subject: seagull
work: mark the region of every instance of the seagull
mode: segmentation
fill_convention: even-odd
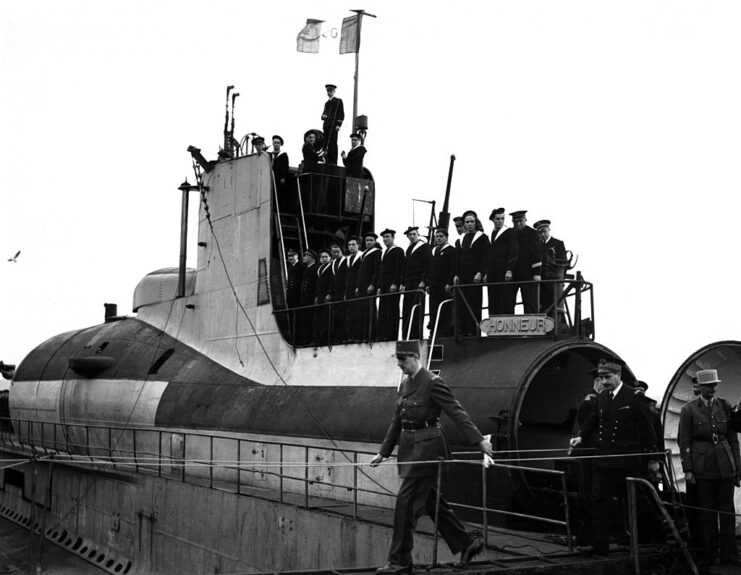
[[[21,251],[19,250],[15,255],[7,260],[9,262],[17,263],[17,257],[20,255]]]

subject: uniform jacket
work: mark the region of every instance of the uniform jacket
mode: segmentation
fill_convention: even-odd
[[[358,296],[363,297],[368,296],[367,288],[372,285],[376,289],[378,282],[378,275],[381,257],[381,248],[375,247],[363,252],[359,271],[357,277],[357,282]]]
[[[355,291],[357,284],[358,275],[362,258],[362,252],[358,252],[354,255],[348,255],[346,259],[347,265],[347,270],[345,284],[345,299],[351,299],[355,298]]]
[[[563,268],[556,265],[554,260],[565,261],[566,257],[566,251],[564,242],[553,237],[550,237],[548,242],[540,242],[541,249],[542,273],[542,279],[557,279],[562,277]]]
[[[462,237],[460,247],[458,251],[458,273],[460,282],[465,284],[472,283],[473,277],[480,272],[482,276],[486,274],[487,270],[489,243],[487,236],[483,232],[477,231],[471,233],[467,233]]]
[[[289,159],[287,153],[282,151],[276,155],[273,151],[269,153],[273,163],[272,164],[273,171],[275,176],[276,184],[279,185],[281,179],[285,179],[289,173]]]
[[[586,448],[591,448],[595,446],[596,442],[596,433],[593,431],[586,435],[582,433],[583,427],[587,419],[596,406],[598,394],[593,388],[584,398],[578,408],[574,425],[574,435],[581,435],[582,439],[581,447]]]
[[[617,395],[610,399],[608,391],[604,391],[598,395],[595,408],[590,411],[582,428],[582,442],[585,435],[596,433],[595,447],[595,455],[605,455],[609,456],[633,453],[655,452],[657,441],[648,406],[642,397],[635,394],[633,388],[623,383]],[[641,458],[617,457],[602,459],[594,459],[595,467],[618,469],[628,469],[640,464]]]
[[[456,257],[455,248],[448,243],[442,248],[435,246],[432,251],[431,259],[428,274],[428,283],[430,287],[442,287],[453,284],[453,277],[455,276],[456,264]]]
[[[401,285],[402,274],[404,266],[404,252],[402,248],[398,246],[393,246],[384,250],[380,260],[379,276],[377,288],[380,288],[382,293],[388,293],[391,285],[396,284],[397,288]]]
[[[415,244],[407,247],[405,255],[402,284],[406,290],[417,290],[421,281],[427,283],[429,266],[431,258],[431,250],[429,244],[419,239]]]
[[[299,305],[301,292],[302,273],[303,273],[304,266],[302,262],[298,262],[294,265],[288,264],[287,269],[286,298],[286,303],[288,307],[295,307]]]
[[[303,161],[303,171],[307,172],[316,170],[319,162],[319,156],[313,145],[307,142],[303,145],[302,149]]]
[[[317,272],[319,266],[315,263],[308,266],[305,265],[302,274],[300,296],[300,306],[313,305],[314,303],[314,299],[316,294]]]
[[[343,163],[346,168],[346,175],[352,177],[359,178],[363,178],[363,160],[366,153],[366,148],[361,144],[349,151],[343,159]]]
[[[331,263],[320,266],[319,267],[316,272],[317,277],[316,286],[316,303],[320,304],[325,302],[325,297],[330,293],[333,277],[331,266]]]
[[[487,275],[494,276],[499,272],[504,271],[513,271],[518,260],[519,250],[517,238],[513,229],[509,228],[502,228],[496,236],[496,230],[492,231],[488,259],[488,266]],[[488,281],[494,281],[491,277]]]
[[[541,247],[542,243],[536,231],[532,227],[526,226],[521,231],[513,230],[518,244],[518,256],[514,271],[515,275],[521,279],[530,278],[534,275],[541,275]]]
[[[333,301],[340,301],[344,299],[346,286],[346,279],[348,271],[347,258],[345,257],[341,257],[332,261],[330,266],[332,273],[332,282],[330,292],[331,297]]]
[[[333,128],[341,125],[344,119],[344,109],[343,102],[341,99],[334,97],[335,98],[328,99],[324,106],[322,117],[324,129],[325,133]]]
[[[412,378],[408,377],[403,380],[398,393],[393,417],[379,452],[385,457],[389,457],[398,442],[397,462],[401,463],[414,461],[434,461],[427,465],[399,465],[400,477],[416,477],[436,474],[438,457],[448,457],[449,453],[445,436],[439,423],[414,431],[402,429],[402,420],[420,422],[429,421],[439,417],[443,411],[457,424],[469,444],[474,445],[482,441],[483,437],[467,413],[453,395],[450,389],[439,376],[434,375],[424,367]]]
[[[702,398],[698,398],[684,405],[681,411],[678,440],[683,471],[694,473],[697,478],[730,478],[741,477],[741,462],[739,458],[739,445],[736,432],[729,429],[728,423],[732,407],[725,399],[715,397],[710,406],[706,406]]]

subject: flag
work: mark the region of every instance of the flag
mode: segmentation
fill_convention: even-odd
[[[323,21],[312,19],[307,19],[306,24],[297,37],[297,52],[314,53],[318,53],[321,33],[321,25]]]
[[[356,15],[344,18],[342,23],[341,36],[339,51],[340,54],[353,53],[358,52],[358,29],[360,14],[356,14]]]

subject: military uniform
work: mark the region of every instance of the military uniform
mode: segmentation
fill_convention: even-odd
[[[420,328],[425,312],[425,297],[424,286],[420,292],[420,283],[426,284],[428,279],[428,272],[431,256],[430,246],[424,240],[419,240],[406,248],[402,284],[406,292],[403,301],[403,310],[402,335],[406,339],[410,321],[414,320],[408,339],[421,339],[422,335]],[[414,304],[419,304],[415,312],[414,319],[411,315]]]
[[[418,519],[425,512],[434,518],[436,495],[435,482],[439,457],[449,457],[449,450],[438,420],[442,410],[460,427],[468,443],[475,445],[484,440],[480,432],[442,379],[422,367],[415,374],[404,379],[399,390],[393,417],[379,452],[384,457],[389,457],[398,442],[397,460],[402,481],[395,506],[393,540],[389,554],[389,563],[402,566],[412,566],[413,533]],[[445,500],[441,496],[439,502],[438,525],[439,531],[453,553],[461,552],[469,546],[474,538],[455,515]],[[422,465],[404,464],[419,461],[430,462]]]
[[[594,454],[605,458],[595,458],[593,463],[592,514],[594,527],[593,546],[596,553],[607,556],[609,547],[611,501],[616,496],[622,504],[621,509],[626,507],[626,477],[645,475],[643,464],[649,462],[641,454],[656,451],[656,436],[647,405],[640,396],[636,395],[633,388],[622,383],[616,394],[605,389],[597,398],[595,408],[590,411],[582,428],[582,439],[592,433],[596,434]]]
[[[680,417],[678,440],[683,471],[693,473],[696,481],[696,489],[699,507],[716,510],[730,515],[704,511],[700,513],[704,545],[708,560],[715,559],[720,542],[720,557],[722,561],[738,559],[735,537],[735,512],[733,496],[736,481],[741,477],[741,464],[737,434],[728,427],[732,408],[726,400],[715,397],[708,403],[703,397],[699,397],[683,406]]]
[[[324,107],[322,117],[323,122],[324,144],[327,151],[326,159],[329,164],[337,164],[338,151],[337,146],[337,138],[338,132],[337,128],[341,125],[344,119],[344,108],[342,99],[332,97],[326,101]]]
[[[313,342],[316,345],[328,345],[329,329],[329,305],[326,305],[326,297],[330,294],[333,276],[332,273],[331,263],[321,264],[317,271],[317,278],[315,296],[315,303],[317,306],[315,310],[314,333]]]
[[[384,250],[380,258],[378,286],[381,296],[378,303],[378,339],[382,341],[398,340],[400,294],[398,290],[401,285],[404,262],[404,252],[402,248],[394,245]],[[392,293],[390,289],[392,285],[396,285],[397,293],[390,295],[383,295]]]
[[[359,178],[363,178],[363,160],[367,150],[362,143],[349,151],[343,159],[346,170],[346,175],[350,177]]]
[[[343,342],[346,338],[346,329],[348,325],[347,311],[349,306],[344,302],[348,267],[347,257],[342,256],[333,260],[331,264],[332,278],[330,293],[332,303],[331,310],[332,332],[330,342]]]
[[[443,337],[452,335],[452,303],[445,304],[442,308],[439,321],[436,319],[439,306],[442,302],[452,298],[451,294],[445,290],[445,286],[452,286],[455,273],[456,257],[455,248],[447,243],[444,247],[437,246],[433,247],[428,276],[428,285],[430,300],[430,309],[429,314],[430,322],[428,326],[431,334],[434,329],[437,320],[438,326],[437,335]]]
[[[564,242],[551,236],[548,241],[540,243],[542,264],[541,271],[541,278],[545,280],[564,279],[565,269],[559,262],[565,262],[566,258],[566,251]],[[559,283],[555,284],[543,284],[541,291],[541,311],[554,313],[549,308],[554,305],[554,285],[556,295],[559,299],[563,291],[563,283]],[[559,302],[559,306],[563,307],[563,302]]]
[[[458,274],[460,284],[473,284],[475,275],[480,273],[482,280],[487,270],[489,243],[487,236],[481,230],[465,234],[461,240],[460,248],[458,252]],[[479,335],[479,322],[481,318],[482,300],[482,289],[479,285],[460,289],[460,296],[457,302],[457,318],[459,332],[463,335]]]
[[[582,435],[582,443],[571,452],[574,457],[587,456],[579,460],[579,498],[584,508],[584,517],[575,538],[576,545],[583,546],[592,544],[592,531],[591,500],[593,476],[593,461],[589,456],[593,455],[597,435],[593,432]],[[598,394],[593,388],[584,398],[578,408],[574,426],[574,435],[580,435],[587,418],[596,407]]]
[[[361,340],[363,336],[360,332],[361,328],[361,313],[364,308],[360,302],[354,301],[360,297],[356,293],[358,275],[362,258],[362,252],[356,252],[358,253],[346,256],[347,270],[345,282],[345,304],[346,308],[344,332],[344,336],[346,340],[351,341]]]
[[[531,281],[535,275],[541,275],[541,242],[536,231],[532,227],[526,226],[520,231],[514,230],[518,245],[518,259],[513,271],[513,282]],[[538,284],[531,284],[519,285],[514,284],[512,297],[516,302],[517,291],[521,289],[524,313],[529,314],[535,314],[539,313],[538,304]]]
[[[363,252],[357,278],[357,293],[359,298],[368,298],[369,295],[375,295],[375,291],[378,283],[378,277],[381,255],[381,248],[375,247]],[[360,341],[365,341],[374,340],[377,320],[375,303],[375,299],[362,299],[358,304]],[[373,287],[373,294],[368,294],[368,288]]]
[[[513,272],[514,267],[518,260],[519,250],[514,230],[510,228],[503,228],[498,231],[493,229],[491,236],[487,269],[487,283],[505,282],[505,275],[507,271]],[[514,314],[515,306],[514,292],[511,285],[502,285],[498,286],[488,286],[489,315],[504,314]]]

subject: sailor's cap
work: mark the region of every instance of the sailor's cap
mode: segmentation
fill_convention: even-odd
[[[505,208],[501,207],[493,210],[492,211],[489,217],[490,221],[494,219],[495,215],[499,215],[504,213],[505,212]]]
[[[363,236],[363,238],[366,238],[371,237],[375,239],[379,238],[378,237],[378,234],[377,234],[372,231],[367,231]]]
[[[419,227],[417,226],[409,226],[405,232],[404,231],[404,235],[408,235],[410,232],[419,230]]]
[[[396,231],[392,229],[386,228],[379,234],[382,236],[389,234],[394,235],[396,234]]]
[[[457,216],[453,218],[453,222],[459,225],[462,225],[463,223],[463,217],[461,216]]]
[[[520,210],[518,211],[514,211],[509,214],[512,218],[514,220],[520,219],[525,217],[525,215],[527,212],[527,210]]]
[[[281,145],[284,145],[284,141],[282,137],[278,135],[273,135],[272,138],[273,141],[277,139],[278,140],[279,140]]]

